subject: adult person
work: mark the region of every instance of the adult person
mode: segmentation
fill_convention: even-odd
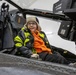
[[[26,23],[23,28],[19,31],[18,35],[16,36],[14,40],[15,44],[15,46],[16,46],[19,53],[23,56],[28,58],[35,57],[33,58],[38,58],[38,57],[42,59],[43,61],[47,61],[56,63],[65,64],[69,64],[69,63],[63,56],[58,53],[59,52],[53,51],[53,49],[51,47],[46,35],[42,30],[41,32],[41,29],[39,25],[39,21],[37,17],[27,17],[26,19]]]

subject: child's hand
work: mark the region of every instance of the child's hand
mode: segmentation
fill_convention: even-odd
[[[33,54],[32,53],[31,58],[35,58],[38,59],[39,57],[39,55],[37,54]]]

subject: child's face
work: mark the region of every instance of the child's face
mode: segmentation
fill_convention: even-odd
[[[31,21],[27,23],[27,25],[28,29],[29,29],[33,32],[35,32],[37,29],[37,23],[33,21]]]

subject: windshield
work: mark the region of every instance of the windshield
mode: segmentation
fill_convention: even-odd
[[[36,0],[10,0],[12,1],[18,5],[22,8],[27,8],[32,5],[35,1],[38,1]]]
[[[52,11],[53,9],[53,4],[59,0],[44,0],[46,1],[42,0],[10,0],[12,1],[22,8],[33,9],[40,9]],[[48,8],[47,9],[47,7],[48,7]]]
[[[16,7],[9,3],[9,1],[11,1],[15,3],[15,4],[24,9],[40,9],[44,10],[53,11],[53,4],[59,0],[44,0],[46,1],[42,0],[2,0],[1,2],[0,0],[0,5],[4,2],[5,2],[12,6],[11,8],[10,6],[10,9],[14,9]]]

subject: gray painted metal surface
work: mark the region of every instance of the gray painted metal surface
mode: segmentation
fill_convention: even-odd
[[[52,75],[47,73],[46,73],[36,70],[24,69],[12,67],[0,67],[0,75]]]
[[[8,68],[9,67],[19,69],[23,70],[21,69],[30,70],[31,74],[34,70],[35,71],[39,72],[40,71],[41,73],[45,73],[43,75],[47,74],[50,75],[48,74],[57,75],[76,75],[76,68],[74,67],[69,66],[65,65],[62,65],[49,62],[45,62],[31,59],[23,58],[25,57],[20,57],[12,55],[11,55],[0,53],[0,67],[7,67]]]

